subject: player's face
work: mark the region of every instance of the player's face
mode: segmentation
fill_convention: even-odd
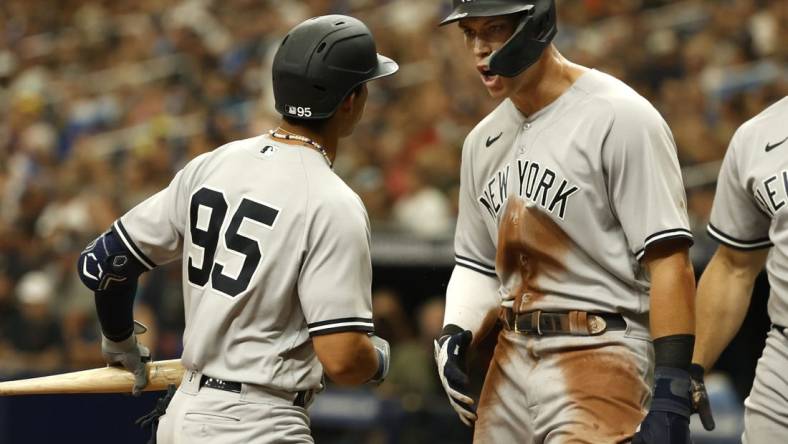
[[[472,52],[480,78],[492,97],[498,98],[505,97],[516,91],[516,78],[512,79],[496,75],[492,75],[489,71],[489,56],[503,45],[513,34],[518,23],[518,15],[508,15],[504,16],[466,18],[458,22],[464,37],[466,48]]]

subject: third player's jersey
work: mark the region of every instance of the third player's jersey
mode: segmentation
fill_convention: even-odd
[[[611,76],[592,70],[585,73],[553,103],[526,119],[508,98],[472,130],[464,143],[461,175],[460,210],[455,239],[456,264],[499,278],[503,305],[517,304],[517,310],[582,311],[622,313],[627,318],[631,334],[647,337],[648,279],[640,260],[650,244],[670,238],[686,238],[691,242],[684,191],[674,141],[667,125],[656,110],[636,92]]]
[[[177,174],[168,187],[129,211],[113,225],[125,243],[146,266],[151,267],[183,257],[183,287],[186,323],[182,361],[185,367],[203,372],[213,377],[290,391],[319,387],[323,371],[311,345],[310,335],[350,330],[372,331],[370,288],[371,278],[368,217],[360,199],[329,167],[321,154],[313,149],[278,143],[267,135],[234,142],[196,158]]]
[[[733,248],[747,250],[773,247],[766,262],[771,291],[768,308],[772,322],[784,326],[788,325],[788,208],[788,151],[788,96],[742,125],[735,134],[726,153],[719,176],[708,232],[717,240]]]

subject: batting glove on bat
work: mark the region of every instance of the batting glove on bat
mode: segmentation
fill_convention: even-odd
[[[640,426],[632,441],[632,444],[692,444],[689,428],[689,418],[691,413],[690,390],[690,376],[687,371],[672,367],[655,367],[655,387],[650,410]]]
[[[711,408],[708,394],[705,387],[704,378],[705,369],[700,364],[692,364],[689,371],[691,379],[691,392],[692,412],[698,414],[704,428],[708,431],[714,430],[715,424]]]
[[[135,396],[139,396],[144,388],[148,384],[147,375],[146,362],[150,361],[150,353],[149,349],[137,341],[136,336],[145,333],[148,329],[141,323],[134,320],[134,331],[130,337],[120,342],[113,341],[102,335],[102,354],[106,362],[111,365],[120,365],[134,374],[135,381],[133,386],[132,393]]]
[[[474,401],[468,394],[469,378],[467,374],[466,352],[470,345],[472,338],[472,332],[453,325],[448,325],[444,328],[442,337],[434,341],[434,354],[441,382],[448,396],[451,406],[458,414],[462,422],[471,428],[477,419],[473,406]]]
[[[390,361],[390,344],[384,339],[374,335],[370,335],[370,339],[378,355],[378,368],[376,372],[368,382],[378,384],[382,382],[388,374]]]

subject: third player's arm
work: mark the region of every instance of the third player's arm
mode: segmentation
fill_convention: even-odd
[[[692,411],[690,366],[694,341],[694,308],[695,284],[693,268],[688,255],[688,243],[686,239],[662,240],[645,251],[644,262],[651,276],[650,310],[650,324],[654,350],[654,383],[649,411],[636,432],[632,442],[639,444],[669,443],[674,444],[690,442],[689,421]]]
[[[685,241],[680,240],[662,242],[653,246],[647,250],[644,260],[651,277],[650,308],[650,322],[651,334],[654,339],[674,335],[694,334],[694,311],[695,281],[693,268],[688,253],[688,248]]]
[[[749,305],[755,279],[764,266],[768,253],[768,249],[750,251],[738,250],[721,245],[710,261],[701,278],[698,286],[696,308],[696,340],[693,358],[693,362],[700,364],[706,369],[711,368],[719,356],[735,335],[741,326]]]
[[[313,336],[313,346],[319,360],[323,366],[325,374],[336,384],[345,385],[358,385],[369,381],[375,374],[379,367],[378,356],[370,339],[366,332],[356,332],[352,331]]]

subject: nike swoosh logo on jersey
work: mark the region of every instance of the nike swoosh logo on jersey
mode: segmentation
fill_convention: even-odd
[[[788,137],[786,137],[786,138],[779,142],[774,144],[769,144],[767,143],[765,150],[767,152],[769,152],[774,149],[781,145],[787,141],[788,141]]]
[[[493,144],[502,136],[502,132],[495,136],[497,137],[492,138],[488,136],[487,140],[486,141],[486,147],[490,147]]]

